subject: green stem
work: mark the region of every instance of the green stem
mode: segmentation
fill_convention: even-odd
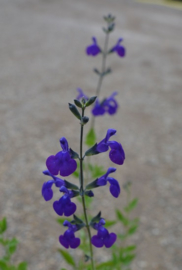
[[[106,33],[105,41],[104,45],[104,49],[102,53],[102,60],[101,73],[100,73],[98,82],[96,90],[96,96],[99,97],[100,92],[104,76],[103,75],[104,71],[105,73],[106,65],[106,61],[108,48],[109,34],[110,33]],[[91,129],[94,128],[94,122],[95,118],[92,114],[91,121]]]
[[[86,225],[87,233],[88,231],[89,240],[89,244],[90,252],[91,262],[92,270],[95,270],[94,264],[93,251],[92,245],[91,242],[91,234],[88,219],[87,215],[85,199],[84,194],[84,186],[83,169],[83,150],[82,152],[83,144],[83,125],[81,124],[80,141],[80,190],[82,199],[82,203],[84,215]],[[82,110],[82,118],[84,115],[84,107]]]

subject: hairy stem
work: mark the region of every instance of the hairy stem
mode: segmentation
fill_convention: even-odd
[[[83,150],[82,152],[83,144],[83,125],[81,124],[80,141],[80,190],[82,199],[82,203],[84,215],[86,225],[87,233],[88,231],[89,242],[90,254],[91,260],[92,270],[95,270],[94,264],[93,251],[92,245],[91,242],[91,234],[88,219],[87,215],[85,199],[84,194],[84,186],[83,169]],[[82,109],[82,118],[84,115],[84,109]]]

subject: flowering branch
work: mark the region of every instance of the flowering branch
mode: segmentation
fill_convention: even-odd
[[[84,186],[83,169],[83,154],[82,150],[83,146],[83,130],[84,124],[81,123],[80,138],[80,177],[79,175],[80,181],[80,192],[82,200],[82,203],[84,215],[86,225],[87,233],[88,231],[89,240],[90,256],[92,268],[93,270],[95,269],[94,265],[93,250],[91,242],[91,234],[88,220],[87,216],[85,200],[84,190]],[[84,116],[84,111],[85,109],[86,108],[82,107],[82,120]]]

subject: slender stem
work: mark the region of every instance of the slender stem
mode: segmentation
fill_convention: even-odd
[[[110,33],[106,33],[105,41],[104,45],[104,49],[102,53],[102,60],[101,73],[100,73],[98,82],[96,90],[96,96],[99,97],[100,92],[104,76],[103,75],[104,71],[105,73],[106,65],[106,61],[108,48],[109,34]],[[91,130],[94,126],[94,122],[95,118],[92,114],[91,121]]]
[[[83,125],[81,124],[80,141],[80,190],[82,199],[82,203],[84,215],[86,225],[87,233],[88,231],[89,241],[90,254],[91,260],[92,270],[95,270],[94,264],[93,251],[93,250],[91,242],[91,234],[88,219],[87,215],[85,199],[84,194],[84,186],[83,169],[83,153],[82,149],[83,143]],[[84,107],[82,110],[82,118],[84,115]]]

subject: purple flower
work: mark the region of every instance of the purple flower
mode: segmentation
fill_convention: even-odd
[[[110,248],[115,242],[117,238],[117,235],[114,233],[109,233],[107,229],[102,226],[106,223],[105,222],[104,219],[101,218],[99,222],[94,224],[94,229],[98,230],[97,231],[97,235],[93,236],[91,239],[92,244],[96,247],[99,248],[103,247],[104,245],[106,248]]]
[[[68,176],[73,173],[76,169],[77,168],[77,164],[75,160],[71,158],[69,147],[66,138],[62,137],[60,140],[61,148],[62,146],[63,151],[58,152],[55,156],[53,155],[47,158],[46,163],[46,165],[51,174],[56,175],[57,175],[59,172],[61,176]]]
[[[88,99],[88,97],[86,96],[81,88],[77,88],[78,94],[79,95],[75,98],[78,100],[82,99],[83,98]]]
[[[75,237],[74,232],[77,231],[77,225],[73,225],[69,222],[65,220],[63,224],[64,226],[68,226],[68,228],[65,232],[64,235],[60,235],[59,240],[61,244],[62,245],[66,248],[68,249],[70,247],[74,249],[78,247],[80,244],[80,239]]]
[[[76,204],[72,202],[70,198],[73,196],[72,191],[69,191],[66,187],[62,186],[60,189],[60,191],[66,193],[58,200],[60,201],[56,201],[53,203],[53,207],[56,213],[61,216],[64,214],[66,216],[71,216],[76,210]]]
[[[108,177],[109,174],[114,172],[117,170],[114,168],[110,167],[107,172],[107,173],[102,176],[101,177],[97,179],[97,185],[99,186],[103,186],[107,184],[107,180],[110,184],[110,192],[116,199],[119,196],[120,192],[120,188],[119,184],[117,180],[111,177]]]
[[[105,99],[104,99],[100,104],[98,99],[96,100],[94,108],[92,109],[92,113],[94,116],[98,116],[103,115],[107,112],[108,114],[112,115],[116,113],[118,108],[118,104],[114,97],[116,94],[117,96],[117,92],[114,92],[112,95]]]
[[[61,178],[56,177],[53,175],[47,170],[43,171],[43,174],[50,176],[54,179],[52,180],[50,180],[44,183],[42,187],[42,195],[46,201],[47,201],[51,200],[53,196],[52,186],[54,183],[56,187],[60,187],[65,185],[65,184],[64,180],[60,179]]]
[[[98,99],[97,98],[94,106],[92,110],[92,114],[95,116],[97,116],[104,115],[106,112],[104,105],[105,105],[105,100],[100,103]]]
[[[122,165],[124,162],[125,158],[125,154],[121,144],[115,141],[109,141],[110,137],[114,135],[116,132],[116,130],[112,129],[108,129],[107,132],[106,137],[99,143],[98,143],[97,147],[97,151],[101,153],[104,152],[108,151],[109,147],[110,147],[111,150],[110,151],[109,156],[112,162],[117,163],[115,164]]]
[[[125,55],[125,48],[122,46],[120,44],[123,39],[121,38],[119,39],[118,40],[118,41],[116,45],[109,51],[112,52],[116,52],[120,57],[124,57]]]
[[[101,52],[101,50],[99,46],[97,45],[97,41],[95,37],[93,37],[92,40],[93,40],[93,44],[87,47],[86,50],[87,55],[94,56],[95,56]]]

